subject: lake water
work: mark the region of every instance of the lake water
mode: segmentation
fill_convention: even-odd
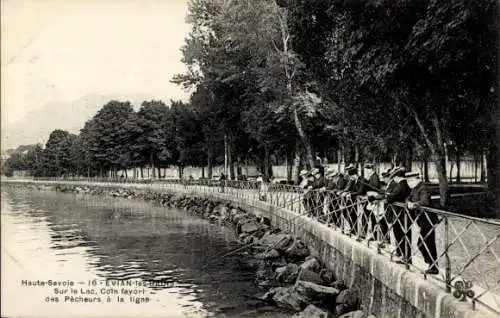
[[[2,252],[2,316],[43,317],[198,317],[210,316],[285,317],[284,313],[256,301],[252,296],[263,291],[255,283],[255,268],[250,267],[248,257],[240,254],[221,258],[221,254],[237,247],[234,229],[211,224],[187,212],[156,206],[152,203],[113,198],[106,198],[2,186],[1,194]]]

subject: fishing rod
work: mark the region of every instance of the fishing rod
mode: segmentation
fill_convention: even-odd
[[[212,258],[216,258],[229,256],[259,243],[259,241],[254,241],[256,242],[249,243],[245,245],[225,253],[221,255],[216,255]],[[355,203],[339,208],[329,212],[329,213],[322,215],[324,217],[336,213],[340,211],[354,206],[358,204],[356,201]],[[290,219],[289,222],[290,222],[302,216],[304,216],[304,214],[299,214]],[[270,249],[274,249],[281,241],[279,241],[274,244],[270,246]],[[203,266],[202,269],[204,269],[213,263],[209,262]],[[322,206],[319,206],[314,209],[317,209],[321,207]],[[303,221],[304,222],[308,221],[307,220],[307,219]],[[301,225],[301,223],[300,223],[296,225]]]

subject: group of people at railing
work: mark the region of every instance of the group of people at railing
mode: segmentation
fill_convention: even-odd
[[[356,237],[360,240],[366,239],[379,241],[380,248],[390,243],[390,235],[391,229],[394,236],[396,248],[393,252],[395,261],[399,263],[412,264],[411,238],[414,225],[418,225],[420,229],[420,236],[417,244],[428,266],[426,274],[438,274],[437,253],[435,231],[439,221],[438,215],[423,208],[431,206],[430,194],[425,184],[421,181],[419,173],[407,172],[405,168],[398,166],[383,172],[380,179],[372,163],[365,163],[363,167],[364,176],[360,176],[356,167],[352,165],[347,166],[343,173],[328,169],[314,168],[309,171],[303,169],[300,173],[300,187],[303,191],[303,203],[307,214]]]

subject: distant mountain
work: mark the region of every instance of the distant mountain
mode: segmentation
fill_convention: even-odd
[[[111,100],[130,101],[136,110],[140,108],[140,106],[144,100],[156,99],[151,96],[137,94],[120,98],[115,96],[87,95],[74,102],[66,103],[52,103],[48,104],[28,113],[24,118],[6,127],[2,127],[1,144],[1,149],[16,148],[20,145],[41,143],[46,144],[49,134],[56,129],[61,129],[69,131],[71,133],[78,133],[86,121],[95,115],[101,107]],[[166,104],[170,101],[164,101]]]

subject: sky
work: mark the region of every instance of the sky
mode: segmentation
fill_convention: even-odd
[[[70,103],[88,94],[111,96],[125,99],[130,95],[148,95],[167,102],[171,99],[188,99],[189,94],[176,85],[169,82],[173,75],[184,72],[185,68],[181,61],[180,49],[190,28],[185,22],[188,0],[1,0],[1,104],[2,130],[7,129],[14,124],[20,125],[27,114],[49,103]]]

